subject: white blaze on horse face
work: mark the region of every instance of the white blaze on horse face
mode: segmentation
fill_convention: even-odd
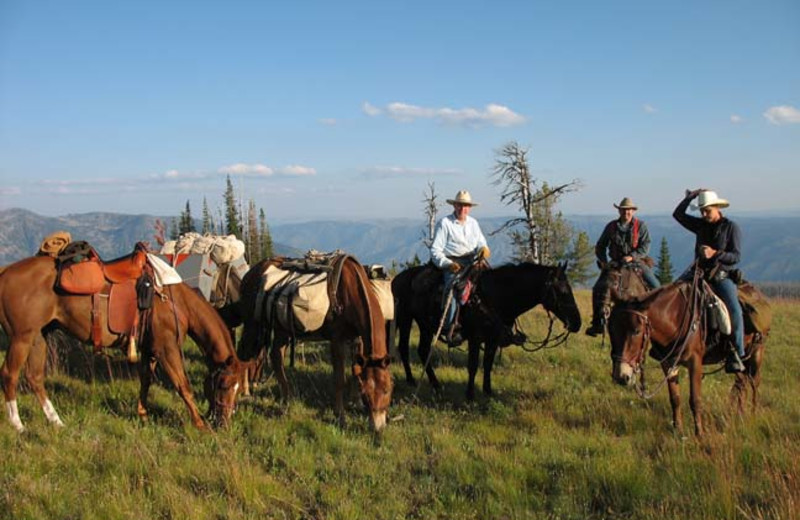
[[[377,432],[381,432],[387,423],[387,413],[384,409],[383,411],[375,412],[371,415],[374,430]]]
[[[6,402],[6,404],[9,420],[12,425],[17,432],[22,433],[25,429],[23,425],[19,416],[17,404],[16,400]]]
[[[63,427],[65,425],[60,418],[54,407],[49,399],[46,399],[44,404],[42,407],[45,415],[49,422],[57,426]]]
[[[628,384],[633,381],[633,367],[629,364],[624,362],[620,362],[618,375],[619,380],[626,382]]]

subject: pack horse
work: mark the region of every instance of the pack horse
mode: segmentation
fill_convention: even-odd
[[[147,397],[156,362],[161,365],[187,407],[194,425],[204,430],[207,426],[194,401],[192,390],[184,369],[181,345],[188,334],[203,350],[209,370],[205,385],[210,407],[209,412],[217,424],[228,424],[247,365],[239,361],[223,320],[201,296],[183,283],[163,286],[155,297],[147,298],[148,290],[136,291],[154,280],[146,244],[139,243],[132,254],[110,262],[103,262],[89,246],[69,262],[46,256],[31,257],[7,266],[0,275],[0,323],[11,341],[0,373],[9,419],[15,430],[24,431],[17,409],[17,386],[21,369],[27,362],[26,376],[48,420],[55,425],[64,425],[44,389],[46,346],[43,335],[54,327],[61,327],[78,339],[93,343],[96,349],[108,347],[127,347],[131,358],[135,352],[133,339],[138,338],[142,360],[139,364],[140,384],[138,415],[147,420]]]

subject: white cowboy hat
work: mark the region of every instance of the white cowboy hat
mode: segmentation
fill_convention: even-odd
[[[457,194],[454,199],[447,199],[446,202],[453,205],[458,204],[468,206],[476,206],[479,204],[473,201],[469,192],[465,190],[457,191]]]
[[[697,204],[696,206],[698,210],[711,206],[716,206],[722,208],[728,207],[730,205],[728,201],[719,197],[717,193],[713,191],[708,190],[700,193],[697,198]]]
[[[637,210],[638,208],[634,203],[629,197],[624,197],[619,204],[620,205],[614,204],[615,209],[630,209]]]

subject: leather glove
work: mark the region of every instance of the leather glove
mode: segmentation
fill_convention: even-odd
[[[448,267],[453,273],[458,273],[461,269],[462,268],[460,264],[456,262],[452,262]]]
[[[488,246],[483,246],[478,255],[478,259],[487,259],[491,256],[491,252]]]

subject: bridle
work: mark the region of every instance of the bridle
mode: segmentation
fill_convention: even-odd
[[[538,341],[529,341],[519,325],[519,320],[515,320],[514,326],[516,331],[526,338],[520,347],[527,352],[536,352],[540,350],[558,347],[566,342],[570,334],[569,330],[567,329],[551,338],[554,324],[558,317],[562,308],[562,303],[559,298],[553,277],[549,277],[545,282],[545,294],[542,300],[542,304],[546,311],[549,319],[548,330],[546,337],[542,340]],[[548,298],[552,301],[552,305],[548,305]]]
[[[226,370],[229,376],[232,372],[230,366],[223,364],[214,369],[209,376],[211,385],[210,390],[212,395],[207,397],[213,403],[212,414],[215,418],[220,417],[229,417],[233,414],[235,407],[235,396],[230,405],[219,398],[218,399],[219,381],[221,380],[221,376],[226,375]]]

